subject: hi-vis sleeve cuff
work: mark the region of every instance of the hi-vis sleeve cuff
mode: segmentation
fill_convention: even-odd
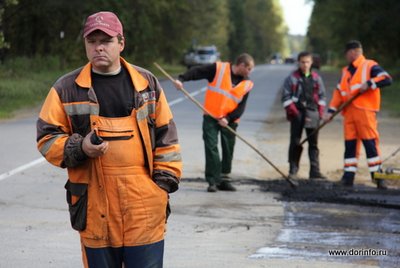
[[[329,107],[328,111],[326,112],[330,113],[334,113],[338,110],[334,107]]]
[[[283,107],[285,108],[291,104],[295,102],[291,99],[289,99],[283,102]]]

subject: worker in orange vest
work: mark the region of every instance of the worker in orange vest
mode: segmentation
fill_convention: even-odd
[[[330,120],[333,114],[340,106],[343,103],[359,92],[362,94],[352,101],[342,112],[344,119],[345,152],[344,155],[344,173],[341,179],[341,184],[347,186],[352,186],[354,181],[358,163],[359,153],[361,141],[365,149],[368,165],[371,176],[374,181],[373,173],[381,170],[381,155],[379,147],[379,135],[377,125],[376,113],[380,110],[380,88],[390,85],[392,81],[390,76],[376,61],[367,59],[364,57],[361,43],[356,40],[351,40],[345,46],[345,56],[349,65],[342,69],[342,76],[339,83],[334,91],[328,112],[325,116],[325,120]],[[376,180],[378,189],[383,189],[387,188],[384,180]]]
[[[224,127],[228,126],[236,130],[239,120],[245,109],[246,102],[250,91],[253,86],[253,82],[249,80],[249,75],[254,67],[254,59],[248,54],[244,53],[237,57],[234,65],[228,62],[217,62],[212,64],[195,67],[190,69],[185,73],[180,75],[175,82],[175,86],[178,90],[183,87],[183,82],[193,80],[208,79],[208,84],[205,96],[204,108],[211,114],[204,114],[203,121],[203,138],[205,146],[205,178],[209,185],[207,189],[208,192],[225,191],[236,191],[235,187],[229,182],[229,174],[231,171],[233,154],[235,142],[235,136]],[[222,161],[220,159],[218,148],[218,134],[221,133]]]

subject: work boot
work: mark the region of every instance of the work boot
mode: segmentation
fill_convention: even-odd
[[[236,191],[236,188],[229,182],[230,181],[224,180],[218,185],[217,186],[218,190],[225,191]]]
[[[353,180],[349,180],[349,179],[342,178],[340,181],[340,183],[342,186],[351,187],[352,187],[354,183]]]
[[[209,185],[207,189],[207,192],[217,192],[218,190],[216,185],[214,184],[210,185]]]
[[[386,184],[385,180],[381,179],[375,179],[377,185],[377,189],[385,190],[388,189],[388,188]]]
[[[298,178],[297,174],[298,170],[298,166],[292,161],[290,162],[289,163],[289,171],[288,178],[291,179],[296,179]]]
[[[352,187],[354,183],[355,173],[351,172],[345,172],[341,179],[340,183],[342,186],[351,187]]]
[[[327,179],[327,177],[321,173],[319,172],[311,172],[309,178],[311,180],[321,179],[323,180]]]

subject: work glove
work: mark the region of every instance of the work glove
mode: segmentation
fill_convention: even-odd
[[[299,115],[299,111],[294,103],[291,103],[291,104],[285,107],[286,111],[286,117],[288,121],[291,121]]]
[[[93,158],[99,157],[105,154],[108,149],[108,142],[106,141],[101,141],[99,137],[93,137],[94,134],[95,136],[95,132],[93,129],[92,131],[88,133],[85,137],[82,142],[82,149],[83,151],[88,157]]]

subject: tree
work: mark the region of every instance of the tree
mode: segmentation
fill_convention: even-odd
[[[254,57],[256,61],[264,61],[266,57],[275,52],[283,52],[285,48],[285,40],[287,29],[284,24],[281,8],[277,0],[230,0],[230,20],[232,25],[228,42],[232,58],[242,52],[248,52]]]
[[[279,7],[278,0],[174,0],[96,0],[88,1],[74,0],[64,1],[42,0],[18,0],[17,4],[4,7],[4,35],[11,46],[7,53],[8,57],[40,57],[46,56],[58,57],[67,63],[74,65],[78,62],[85,62],[84,49],[82,42],[82,28],[87,15],[102,10],[109,10],[117,14],[123,23],[126,42],[125,50],[123,55],[136,64],[147,66],[151,65],[153,61],[159,60],[171,63],[178,63],[182,58],[183,52],[194,44],[201,45],[216,45],[222,54],[222,59],[233,60],[239,53],[247,52],[255,56],[256,60],[263,60],[269,54],[282,49],[285,32]]]
[[[343,59],[342,55],[344,44],[351,39],[357,39],[361,41],[365,52],[371,58],[375,58],[387,65],[395,66],[399,58],[400,51],[398,49],[400,42],[398,35],[400,28],[400,18],[398,15],[400,11],[400,2],[393,0],[383,0],[379,1],[367,0],[354,0],[350,1],[342,0],[314,0],[314,8],[311,15],[310,24],[307,35],[309,48],[320,53],[324,59],[331,58]]]
[[[15,5],[18,4],[18,0],[2,0],[4,1],[0,2],[0,62],[3,61],[4,54],[4,50],[8,48],[10,46],[8,42],[6,42],[5,37],[4,39],[3,24],[3,17],[5,8],[11,5]]]

